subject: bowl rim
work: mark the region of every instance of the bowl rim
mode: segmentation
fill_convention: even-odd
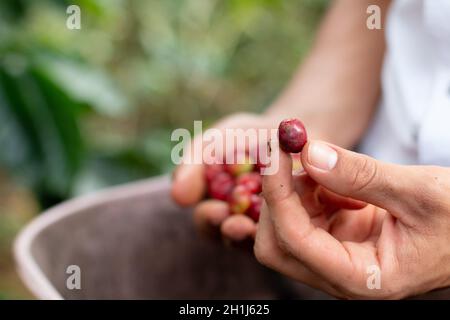
[[[33,256],[31,248],[34,242],[39,235],[52,225],[68,217],[84,211],[90,207],[134,197],[139,196],[144,196],[165,189],[169,190],[170,186],[170,179],[168,175],[164,175],[108,188],[70,199],[44,211],[30,222],[19,232],[14,241],[13,248],[13,254],[18,274],[20,279],[36,298],[46,300],[60,300],[64,299],[45,274]]]

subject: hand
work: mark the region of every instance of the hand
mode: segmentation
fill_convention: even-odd
[[[264,176],[263,195],[265,199],[257,232],[254,249],[257,259],[262,263],[288,276],[341,298],[403,298],[450,285],[450,169],[428,166],[404,166],[389,164],[320,141],[309,141],[302,153],[302,164],[309,178],[314,181],[307,186],[304,182],[299,182],[304,188],[298,193],[297,181],[291,175],[291,158],[280,150],[280,169],[276,174]],[[352,210],[324,208],[320,200],[306,202],[304,198],[305,186],[312,192],[332,192],[368,203]],[[380,289],[369,289],[367,282],[371,265],[380,270],[381,284]]]
[[[204,173],[204,165],[186,164],[182,164],[175,170],[172,188],[172,198],[179,204],[183,206],[195,206],[194,215],[195,224],[202,233],[216,237],[223,237],[234,242],[239,242],[250,238],[252,243],[256,232],[256,225],[249,217],[242,215],[236,215],[230,216],[229,211],[228,204],[222,201],[211,199],[204,199],[206,189]],[[257,129],[262,128],[269,129],[278,125],[278,121],[263,115],[247,114],[240,113],[228,117],[217,123],[214,127],[221,130],[236,128],[246,129],[251,128]],[[193,143],[201,143],[201,139],[198,137],[194,139]],[[259,143],[266,143],[266,141],[259,141]]]

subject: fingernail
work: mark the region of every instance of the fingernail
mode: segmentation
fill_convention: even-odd
[[[337,154],[335,150],[330,147],[326,144],[319,142],[312,142],[308,150],[308,162],[313,166],[319,169],[328,171],[332,170],[335,166],[337,161]]]

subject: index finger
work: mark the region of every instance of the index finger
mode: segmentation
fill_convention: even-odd
[[[333,282],[339,282],[343,275],[351,275],[352,265],[350,255],[343,245],[326,231],[313,225],[309,216],[305,210],[298,195],[295,192],[293,180],[291,173],[292,168],[292,163],[289,155],[285,153],[277,147],[273,152],[279,152],[278,162],[279,161],[278,170],[272,174],[263,176],[263,193],[269,212],[271,218],[274,224],[276,235],[282,247],[297,259],[326,279]]]

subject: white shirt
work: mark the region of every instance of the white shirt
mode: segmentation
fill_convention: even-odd
[[[382,96],[376,117],[360,147],[360,151],[381,160],[404,164],[431,164],[445,166],[450,166],[450,0],[395,0],[392,5],[387,18],[386,31],[387,48],[382,77]]]

